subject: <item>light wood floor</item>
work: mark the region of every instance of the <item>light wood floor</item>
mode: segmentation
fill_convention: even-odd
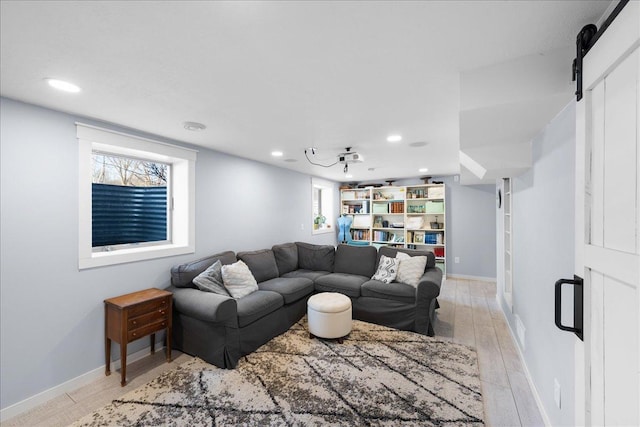
[[[484,404],[485,424],[492,426],[543,426],[544,423],[529,385],[514,341],[511,335],[505,318],[496,301],[496,283],[463,280],[447,279],[442,288],[438,300],[441,308],[437,310],[437,320],[434,324],[435,335],[475,347],[477,352]]]
[[[544,424],[530,389],[519,357],[504,317],[498,307],[495,297],[495,283],[448,279],[443,285],[439,299],[440,304],[435,325],[436,336],[472,346],[477,350],[484,403],[485,423],[491,426],[540,426]],[[23,414],[3,422],[1,426],[65,426],[107,404],[124,394],[144,384],[162,373],[188,360],[189,356],[174,351],[172,364],[165,363],[164,352],[160,352],[128,365],[127,371],[129,383],[121,388],[119,372],[113,372],[111,376],[101,378],[86,386],[60,396]]]

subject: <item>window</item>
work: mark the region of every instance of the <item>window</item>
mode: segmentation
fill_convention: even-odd
[[[331,182],[312,178],[312,226],[313,234],[328,233],[333,231],[334,218],[333,199],[333,185]]]
[[[126,245],[144,245],[164,244],[170,241],[171,212],[170,207],[171,194],[167,190],[170,177],[170,164],[94,151],[92,157],[92,243],[93,251],[110,251]]]
[[[194,252],[195,221],[194,208],[195,151],[184,148],[77,123],[79,147],[79,269],[143,260]]]

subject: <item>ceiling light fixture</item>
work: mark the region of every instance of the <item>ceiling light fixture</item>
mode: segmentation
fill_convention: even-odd
[[[271,154],[273,157],[281,157],[283,156],[283,152],[281,151],[272,151]]]
[[[427,142],[421,141],[416,141],[418,142],[413,142],[409,144],[409,146],[414,147],[422,147],[427,145]]]
[[[77,93],[81,91],[80,87],[72,83],[57,79],[50,78],[46,78],[47,83],[52,87],[58,90],[71,93]]]
[[[400,135],[391,135],[387,137],[387,141],[391,143],[399,142],[402,140],[402,136]]]
[[[419,172],[424,173],[424,172],[428,172],[428,168],[421,168],[420,167]]]
[[[351,174],[347,174],[346,173],[345,178],[349,179],[353,178],[353,175]]]
[[[183,123],[183,126],[185,130],[197,132],[206,129],[206,127],[203,123],[193,122],[188,121]]]

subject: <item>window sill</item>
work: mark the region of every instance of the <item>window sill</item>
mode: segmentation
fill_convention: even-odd
[[[166,257],[186,254],[195,252],[195,248],[192,246],[169,244],[164,245],[122,249],[114,251],[91,253],[89,257],[79,258],[79,270],[85,269],[140,261]]]
[[[331,233],[335,230],[332,228],[323,228],[321,229],[313,229],[312,232],[313,235],[320,234],[324,234]]]

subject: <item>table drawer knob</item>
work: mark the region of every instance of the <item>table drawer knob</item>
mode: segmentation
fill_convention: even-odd
[[[137,320],[134,320],[133,323],[133,325],[137,325]]]
[[[135,336],[138,334],[135,332],[133,332],[132,335]]]

